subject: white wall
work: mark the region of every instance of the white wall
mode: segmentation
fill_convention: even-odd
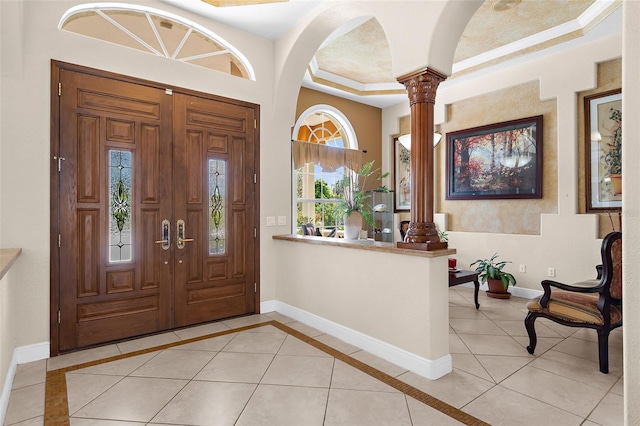
[[[640,271],[637,267],[640,263],[640,192],[637,187],[640,180],[640,169],[637,165],[640,158],[640,144],[636,138],[628,138],[623,155],[623,191],[624,195],[623,214],[623,297],[624,383],[625,425],[640,425],[640,405],[637,400],[640,393],[640,326],[640,285]],[[640,47],[637,41],[640,39],[640,2],[628,2],[624,3],[623,48],[623,111],[626,117],[633,117],[623,121],[623,135],[640,135],[640,122],[637,118],[640,110],[640,81],[637,76],[640,65]]]

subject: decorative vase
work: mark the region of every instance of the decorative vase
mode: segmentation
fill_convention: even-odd
[[[501,280],[497,279],[486,279],[489,289],[486,293],[489,297],[501,299],[506,299],[510,298],[511,294],[505,289]]]
[[[355,240],[359,239],[360,233],[361,228],[362,230],[362,217],[359,211],[353,211],[348,215],[344,215],[344,238],[346,239]]]

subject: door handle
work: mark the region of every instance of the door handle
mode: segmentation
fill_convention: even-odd
[[[161,226],[161,235],[162,239],[160,240],[155,241],[155,244],[161,244],[162,249],[167,251],[170,247],[170,224],[169,220],[166,219],[162,221]]]
[[[178,249],[183,249],[185,246],[185,242],[192,242],[195,240],[192,238],[185,238],[186,226],[184,220],[181,219],[177,221],[177,245]]]

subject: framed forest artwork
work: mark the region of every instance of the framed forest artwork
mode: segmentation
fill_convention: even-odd
[[[622,205],[622,120],[622,99],[621,90],[617,89],[599,94],[585,97],[585,134],[586,144],[585,159],[587,212],[593,212],[608,210],[620,210]]]
[[[543,116],[536,116],[447,133],[447,165],[447,189],[446,200],[495,199],[522,199],[542,197],[542,178]]]

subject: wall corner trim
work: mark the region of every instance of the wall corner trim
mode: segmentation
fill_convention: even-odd
[[[50,354],[50,347],[49,342],[38,343],[14,348],[12,358],[7,373],[0,397],[0,424],[4,424],[4,422],[8,406],[13,383],[17,367],[17,365],[49,358]]]

